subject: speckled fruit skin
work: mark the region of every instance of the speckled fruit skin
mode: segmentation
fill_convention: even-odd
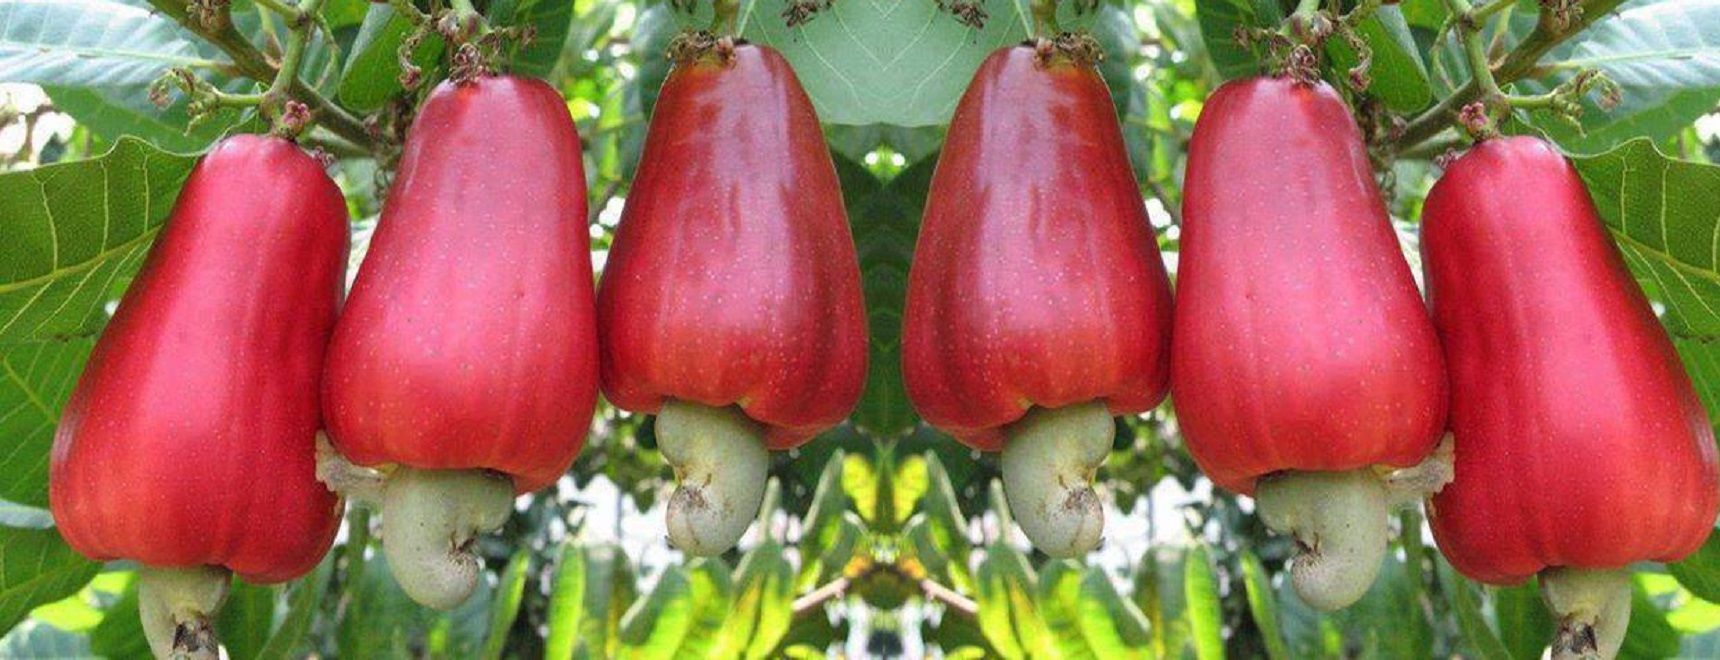
[[[1228,82],[1207,99],[1192,137],[1187,167],[1171,367],[1172,395],[1188,448],[1204,472],[1223,488],[1250,495],[1259,477],[1278,471],[1343,471],[1374,465],[1411,466],[1433,451],[1447,419],[1447,386],[1438,342],[1375,183],[1360,136],[1342,100],[1327,84],[1305,85],[1286,78],[1254,78]]]
[[[585,181],[578,136],[560,93],[536,79],[497,76],[462,85],[442,83],[426,101],[412,127],[395,180],[331,346],[325,381],[325,407],[332,442],[350,460],[361,465],[400,464],[423,469],[489,469],[512,476],[517,493],[549,486],[565,472],[582,446],[596,402],[597,357]]]
[[[315,435],[320,426],[318,378],[344,283],[348,230],[344,198],[318,162],[291,143],[277,138],[238,134],[217,144],[193,170],[159,239],[94,349],[62,416],[51,458],[50,501],[58,531],[73,548],[96,560],[132,559],[156,567],[223,565],[255,583],[283,582],[308,572],[328,550],[339,520],[340,500],[315,478]]]
[[[866,374],[866,323],[857,258],[836,174],[813,107],[786,61],[771,48],[740,44],[727,64],[712,56],[677,64],[665,82],[653,113],[640,163],[606,264],[598,298],[604,395],[615,405],[634,412],[655,413],[670,398],[718,407],[738,404],[750,418],[766,426],[765,443],[771,450],[785,450],[842,421],[858,401]]]
[[[1581,179],[1569,163],[1547,143],[1527,136],[1484,141],[1449,167],[1428,196],[1424,210],[1422,247],[1431,307],[1450,367],[1456,479],[1435,497],[1429,510],[1436,541],[1453,566],[1472,579],[1498,584],[1517,583],[1547,567],[1616,568],[1639,560],[1674,561],[1696,550],[1710,534],[1720,499],[1713,428],[1671,343],[1605,231]]]
[[[955,111],[932,182],[910,273],[903,330],[903,372],[908,395],[921,417],[970,446],[985,451],[1001,450],[1002,427],[1020,419],[1032,405],[1053,408],[1102,399],[1112,415],[1143,413],[1165,397],[1171,304],[1169,282],[1130,166],[1108,88],[1093,67],[1061,57],[1042,64],[1030,45],[997,50],[982,64]]]

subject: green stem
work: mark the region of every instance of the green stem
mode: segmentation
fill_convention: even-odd
[[[171,18],[188,30],[216,46],[233,60],[233,66],[239,74],[257,81],[273,83],[279,72],[254,45],[227,22],[216,29],[207,28],[189,14],[186,3],[181,0],[150,0],[150,4],[160,13]],[[304,83],[294,80],[289,87],[290,96],[304,102],[314,110],[322,126],[356,144],[371,149],[375,143],[360,120]]]
[[[740,5],[739,0],[713,0],[713,18],[710,27],[711,33],[720,36],[731,36],[738,37],[738,21]]]
[[[419,10],[411,0],[389,0],[389,5],[394,9],[395,13],[407,17],[410,23],[415,26],[423,23],[430,19],[425,13]]]
[[[284,18],[291,20],[295,18],[298,14],[298,10],[286,4],[280,0],[254,0],[255,4]]]
[[[1569,29],[1557,31],[1545,20],[1539,22],[1533,32],[1517,45],[1491,73],[1496,86],[1510,83],[1528,76],[1545,53],[1616,8],[1624,0],[1593,0],[1584,4],[1582,16]],[[1400,152],[1415,146],[1445,130],[1458,109],[1482,96],[1484,91],[1478,81],[1473,78],[1434,107],[1424,112],[1409,123],[1396,146]]]
[[[1471,9],[1469,15],[1471,20],[1478,24],[1482,23],[1499,12],[1510,8],[1516,4],[1516,0],[1493,0]]]
[[[1051,38],[1062,32],[1056,17],[1056,0],[1032,0],[1030,6],[1033,22],[1033,36],[1043,38]]]

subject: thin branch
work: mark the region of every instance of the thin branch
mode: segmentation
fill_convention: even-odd
[[[1624,0],[1592,0],[1583,4],[1581,18],[1563,30],[1557,30],[1545,11],[1532,33],[1507,55],[1503,62],[1491,71],[1494,82],[1498,85],[1505,85],[1528,76],[1542,57],[1556,45],[1581,32],[1601,17],[1612,12]],[[1482,97],[1484,90],[1481,81],[1473,76],[1463,86],[1409,123],[1397,145],[1399,152],[1405,151],[1438,134],[1450,125],[1458,109]]]
[[[792,604],[792,613],[794,618],[801,618],[821,609],[826,602],[842,597],[852,582],[846,577],[840,577],[831,582],[821,586],[809,592],[794,600]]]
[[[974,601],[926,577],[919,582],[922,591],[928,599],[942,603],[948,610],[962,614],[970,618],[977,616],[979,606]]]
[[[216,28],[210,28],[189,14],[187,6],[182,0],[148,0],[156,10],[178,22],[181,26],[218,47],[232,59],[241,75],[266,84],[271,84],[275,81],[278,71],[261,52],[231,25],[231,21],[224,21]],[[348,140],[369,150],[374,147],[374,141],[364,128],[361,121],[295,77],[289,88],[291,98],[303,102],[313,110],[320,125]]]

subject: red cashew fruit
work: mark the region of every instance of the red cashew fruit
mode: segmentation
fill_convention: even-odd
[[[50,504],[59,532],[74,549],[95,560],[131,559],[140,563],[140,608],[151,647],[158,657],[218,658],[219,650],[210,621],[225,596],[232,571],[254,583],[279,583],[307,573],[328,552],[338,525],[342,501],[316,478],[315,437],[321,425],[317,390],[324,356],[340,303],[349,239],[344,198],[316,160],[285,139],[238,134],[217,144],[192,171],[162,232],[90,356],[57,428],[51,459]]]
[[[1635,561],[1675,561],[1696,550],[1711,533],[1720,499],[1713,428],[1669,339],[1610,239],[1577,172],[1551,145],[1529,136],[1483,141],[1449,167],[1425,199],[1422,246],[1430,304],[1450,368],[1456,477],[1429,505],[1430,521],[1439,547],[1459,572],[1492,585],[1519,583],[1536,574],[1561,625],[1554,656],[1616,655],[1629,614],[1630,588],[1625,565]]]
[[[655,104],[639,166],[604,269],[597,302],[604,395],[617,407],[655,415],[658,447],[675,472],[678,485],[668,504],[667,523],[671,544],[690,555],[716,555],[734,546],[760,509],[767,481],[769,450],[790,450],[844,419],[859,400],[867,369],[866,325],[858,262],[837,178],[814,108],[787,62],[771,48],[721,41],[709,47],[681,50]]]
[[[1022,44],[996,51],[981,65],[955,110],[931,184],[910,272],[903,323],[903,377],[911,403],[925,420],[976,450],[1000,453],[1004,494],[1016,520],[1036,548],[1055,557],[1083,556],[1102,539],[1103,515],[1093,476],[1112,448],[1116,415],[1139,414],[1160,404],[1167,389],[1171,291],[1107,87],[1086,54]]]
[[[325,376],[324,405],[333,446],[352,463],[389,469],[379,494],[384,548],[393,574],[410,597],[432,608],[449,609],[469,596],[479,576],[477,558],[468,550],[474,536],[505,523],[514,496],[549,486],[567,470],[585,440],[597,394],[597,353],[586,195],[579,137],[561,95],[541,80],[483,75],[469,83],[443,83],[433,91],[414,121],[380,219],[331,344]]]
[[[1226,83],[1205,102],[1191,139],[1186,176],[1171,365],[1171,393],[1187,447],[1203,471],[1220,487],[1256,497],[1263,523],[1296,537],[1301,551],[1292,563],[1293,585],[1307,603],[1323,611],[1341,608],[1360,598],[1374,581],[1387,549],[1390,507],[1420,499],[1422,492],[1404,498],[1398,478],[1386,479],[1380,468],[1415,466],[1434,451],[1446,422],[1447,386],[1438,340],[1376,186],[1359,131],[1340,96],[1323,82],[1310,85],[1287,78],[1250,78]],[[1443,484],[1449,470],[1436,474],[1430,488]]]

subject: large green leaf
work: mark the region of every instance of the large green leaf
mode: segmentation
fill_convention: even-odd
[[[1195,3],[1196,11],[1204,44],[1213,64],[1224,79],[1236,78],[1261,73],[1261,67],[1257,53],[1251,48],[1240,43],[1237,38],[1239,28],[1259,27],[1274,28],[1283,20],[1283,12],[1274,0],[1208,0]]]
[[[775,48],[792,64],[823,121],[840,124],[889,124],[915,126],[945,123],[980,62],[993,50],[1025,39],[1024,24],[1008,0],[984,0],[983,7],[991,17],[981,31],[966,27],[929,0],[879,0],[875,2],[835,2],[806,24],[790,29],[780,17],[789,0],[758,0],[742,34],[748,38]]]
[[[1593,95],[1586,99],[1581,133],[1546,112],[1530,113],[1529,120],[1569,150],[1588,153],[1602,151],[1641,135],[1657,141],[1673,135],[1715,108],[1720,99],[1720,1],[1633,0],[1544,56],[1538,66],[1553,75],[1522,80],[1516,85],[1529,93],[1544,93],[1584,68],[1598,68],[1622,87],[1622,104],[1611,110],[1600,109]]]
[[[509,71],[522,75],[543,77],[549,74],[562,54],[573,20],[574,2],[567,0],[497,0],[488,11],[488,18],[498,26],[529,28],[533,29],[533,39],[523,42],[516,40],[510,44],[506,54]]]
[[[1426,107],[1432,100],[1432,87],[1417,46],[1402,13],[1397,6],[1387,5],[1379,8],[1357,26],[1357,30],[1372,52],[1372,63],[1368,73],[1372,80],[1366,92],[1382,100],[1388,108],[1401,113],[1412,113]],[[1327,41],[1327,50],[1331,55],[1334,68],[1341,72],[1347,71],[1359,61],[1355,51],[1344,39],[1334,38]]]
[[[925,158],[887,183],[878,180],[863,166],[838,156],[836,164],[861,265],[869,328],[869,364],[866,390],[853,418],[858,427],[887,438],[911,432],[917,420],[901,383],[900,333],[909,266],[935,158]]]
[[[0,242],[0,346],[29,342],[59,340],[93,334],[106,319],[105,304],[114,297],[115,285],[138,269],[155,236],[169,214],[178,191],[195,159],[163,152],[138,139],[121,139],[108,154],[98,158],[0,175],[0,234],[7,238]]]
[[[1603,154],[1571,159],[1588,188],[1595,205],[1630,268],[1649,295],[1666,306],[1663,321],[1673,337],[1711,414],[1720,406],[1720,359],[1712,338],[1720,335],[1720,254],[1715,237],[1720,234],[1720,218],[1713,210],[1720,207],[1720,166],[1674,160],[1661,155],[1650,141],[1638,138]]]
[[[0,80],[88,88],[147,85],[171,67],[184,67],[205,71],[217,69],[223,61],[210,55],[208,49],[169,18],[135,5],[107,0],[0,0]]]
[[[0,460],[0,499],[29,506],[45,508],[47,504],[49,454],[61,411],[94,343],[91,338],[63,342],[35,342],[0,349],[0,437],[8,438],[11,448]]]
[[[72,550],[54,530],[0,527],[0,630],[9,630],[25,618],[31,609],[75,594],[97,574],[101,564],[89,560]]]
[[[399,49],[413,30],[409,20],[397,14],[393,6],[386,3],[370,3],[352,47],[352,53],[346,60],[338,86],[338,97],[341,103],[352,109],[367,112],[381,108],[388,99],[404,91],[400,81]],[[439,56],[443,50],[443,41],[433,33],[419,41],[412,53],[412,62],[423,71],[420,84],[428,84]]]

